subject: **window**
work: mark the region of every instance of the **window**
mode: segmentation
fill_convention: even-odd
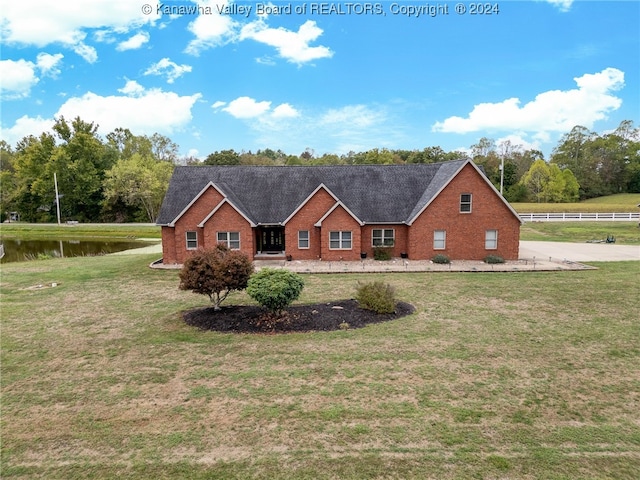
[[[298,231],[298,248],[301,249],[308,249],[309,247],[309,231],[305,230],[302,230]]]
[[[498,249],[497,248],[498,234],[498,230],[487,230],[485,234],[485,249],[492,250]]]
[[[226,245],[230,249],[236,250],[240,248],[240,232],[217,232],[217,239],[218,243],[222,243]]]
[[[460,195],[460,213],[471,213],[472,209],[472,194],[469,193],[465,193]]]
[[[187,231],[186,234],[186,246],[187,250],[194,250],[198,248],[197,236],[197,232],[195,231]]]
[[[351,231],[332,231],[329,236],[330,244],[330,249],[352,249]]]
[[[434,232],[433,249],[436,250],[444,250],[446,247],[446,231],[444,230],[435,230]]]
[[[394,229],[372,229],[372,246],[387,246],[391,247],[394,246]]]

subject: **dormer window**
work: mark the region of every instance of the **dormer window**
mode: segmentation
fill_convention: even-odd
[[[460,213],[471,213],[472,211],[472,194],[468,193],[464,193],[460,195]]]

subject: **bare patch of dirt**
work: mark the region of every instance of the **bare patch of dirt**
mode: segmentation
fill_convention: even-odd
[[[212,307],[190,310],[183,313],[183,318],[187,324],[205,330],[211,330],[223,332],[248,333],[276,333],[322,331],[330,331],[344,329],[361,328],[367,325],[394,320],[412,313],[416,310],[412,305],[404,302],[397,302],[395,313],[387,314],[378,314],[370,310],[360,308],[356,300],[342,300],[337,302],[291,306],[280,316],[275,316],[259,306],[227,306],[216,312]]]

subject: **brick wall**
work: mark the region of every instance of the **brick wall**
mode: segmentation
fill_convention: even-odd
[[[164,263],[183,263],[189,253],[186,249],[186,231],[197,231],[198,247],[203,246],[203,229],[196,227],[212,210],[217,205],[223,200],[223,196],[213,187],[209,187],[194,203],[175,224],[173,239],[174,250],[173,261],[166,260],[172,258],[171,254],[164,258]]]
[[[408,237],[409,258],[429,259],[440,253],[456,259],[481,260],[489,254],[497,255],[509,260],[517,260],[519,251],[519,232],[520,222],[500,199],[472,165],[466,165],[411,226]],[[485,233],[487,229],[498,230],[498,248],[494,250],[485,250]],[[433,246],[434,230],[446,230],[446,248],[442,250],[434,250]],[[460,195],[464,193],[472,193],[472,213],[460,213]]]
[[[334,198],[324,189],[320,189],[307,202],[285,225],[285,249],[287,254],[292,256],[296,260],[316,260],[320,258],[321,254],[321,228],[313,226],[336,202]],[[298,249],[298,231],[305,230],[309,231],[309,249]]]
[[[333,261],[346,260],[356,260],[360,259],[361,238],[361,227],[347,211],[339,205],[328,217],[323,220],[321,227],[321,256],[323,260]],[[331,231],[351,231],[351,238],[352,242],[351,249],[346,250],[338,249],[330,249],[329,236]]]
[[[218,232],[239,232],[240,236],[240,251],[245,254],[251,259],[255,253],[255,238],[254,231],[249,222],[232,207],[229,203],[224,203],[216,212],[204,225],[203,234],[203,246],[206,248],[212,248],[218,243],[217,236]]]
[[[373,258],[373,252],[374,248],[372,244],[374,229],[393,229],[395,242],[394,246],[391,250],[393,257],[400,257],[402,253],[408,253],[408,229],[407,225],[399,224],[393,225],[365,225],[362,229],[361,246],[359,251],[367,253],[367,258]]]

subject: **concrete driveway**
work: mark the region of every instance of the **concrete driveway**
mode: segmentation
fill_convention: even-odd
[[[549,256],[553,261],[591,262],[640,260],[640,246],[635,245],[631,246],[627,245],[606,244],[557,242],[533,241],[520,241],[520,259],[532,259],[535,255],[536,259],[545,260],[549,260]]]

